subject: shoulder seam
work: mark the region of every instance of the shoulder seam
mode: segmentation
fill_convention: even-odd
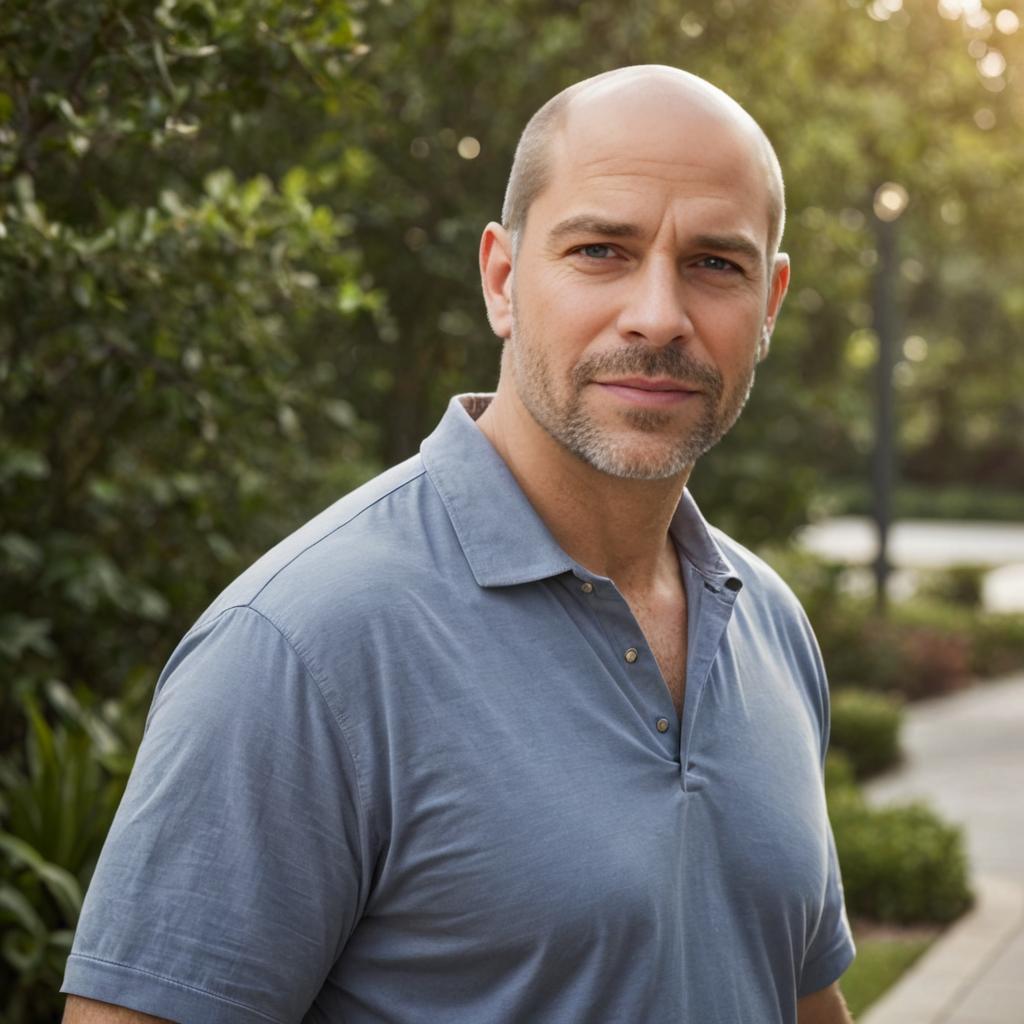
[[[315,670],[309,659],[300,648],[297,640],[287,632],[267,614],[250,603],[232,605],[222,610],[204,626],[211,625],[231,611],[248,611],[265,621],[281,638],[292,652],[315,685],[318,693],[331,720],[335,722],[338,734],[345,752],[353,766],[362,813],[362,817],[366,827],[374,839],[374,847],[379,847],[381,838],[369,812],[370,803],[360,764],[346,733],[346,728],[339,714],[335,712],[326,694],[326,683],[321,673]]]
[[[300,557],[355,520],[369,509],[426,474],[426,469],[422,464],[419,471],[407,478],[356,511],[351,516],[308,544],[295,554],[266,579],[256,592],[245,602],[237,606],[252,606],[262,593],[274,580]]]

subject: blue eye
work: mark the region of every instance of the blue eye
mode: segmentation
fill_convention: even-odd
[[[609,246],[604,244],[595,243],[579,247],[577,252],[589,258],[602,260],[612,254]]]
[[[739,269],[734,263],[721,257],[713,256],[706,256],[701,259],[700,263],[710,269],[724,271],[735,271]]]

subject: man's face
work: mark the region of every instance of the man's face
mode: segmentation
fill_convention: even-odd
[[[663,479],[686,470],[733,426],[751,390],[766,323],[774,316],[785,290],[789,267],[766,267],[769,221],[765,166],[749,138],[736,129],[693,109],[668,111],[636,102],[600,115],[571,113],[564,133],[556,140],[551,183],[533,203],[516,255],[512,277],[512,323],[508,352],[518,398],[536,422],[566,449],[600,471],[621,478]]]

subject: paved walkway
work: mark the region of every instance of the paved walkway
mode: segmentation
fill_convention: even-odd
[[[859,1024],[1024,1024],[1024,674],[996,682],[983,683],[964,693],[913,705],[908,711],[904,733],[905,767],[868,787],[868,797],[874,804],[923,798],[946,818],[964,826],[978,904],[973,911],[947,932],[880,1002],[860,1018]]]
[[[946,568],[956,565],[978,565],[992,568],[983,582],[983,602],[992,611],[1024,611],[1024,523],[996,522],[901,520],[893,525],[890,537],[889,559],[898,571],[893,583],[894,594],[901,591],[901,572],[905,579],[904,590],[913,589],[913,571]],[[869,566],[876,556],[877,540],[873,522],[867,517],[846,516],[824,520],[800,530],[798,540],[806,549],[823,557],[854,565]]]

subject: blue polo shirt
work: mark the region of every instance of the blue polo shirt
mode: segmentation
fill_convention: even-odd
[[[589,571],[562,552],[474,421],[486,399],[468,395],[454,401],[418,455],[344,498],[271,551],[226,590],[182,641],[160,679],[133,774],[88,892],[63,989],[183,1022],[331,1022],[335,1024],[459,1024],[645,1022],[756,1024],[796,1021],[796,999],[833,983],[854,956],[821,783],[828,717],[826,681],[812,632],[795,598],[768,566],[708,526],[687,494],[672,523],[689,604],[687,681],[681,722],[644,636],[613,581]]]

